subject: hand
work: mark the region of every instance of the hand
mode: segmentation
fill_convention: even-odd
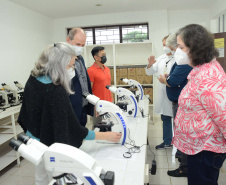
[[[147,68],[149,68],[156,62],[155,57],[156,56],[150,56],[148,59],[148,61],[149,63]]]
[[[105,136],[104,135],[104,140],[110,141],[113,142],[118,142],[120,139],[122,135],[121,133],[113,132],[104,132]]]
[[[160,75],[160,77],[158,79],[160,83],[165,84],[166,78],[164,75]]]
[[[98,117],[99,115],[99,113],[95,111],[95,116]]]
[[[99,114],[96,110],[96,107],[94,107],[94,114],[96,118],[97,116],[98,118]]]

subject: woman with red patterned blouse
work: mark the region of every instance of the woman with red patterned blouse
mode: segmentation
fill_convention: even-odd
[[[175,60],[178,65],[188,64],[193,67],[193,69],[188,76],[188,82],[182,91],[179,98],[179,106],[176,117],[175,122],[174,136],[173,143],[179,150],[188,155],[188,185],[217,185],[219,175],[219,171],[226,157],[226,75],[223,69],[216,59],[218,55],[218,51],[215,49],[213,36],[204,27],[195,24],[191,24],[180,29],[177,34],[177,39],[178,47],[175,54]]]

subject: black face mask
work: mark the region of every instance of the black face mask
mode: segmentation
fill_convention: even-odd
[[[102,56],[101,59],[101,61],[99,61],[103,64],[106,63],[107,59],[106,56]]]

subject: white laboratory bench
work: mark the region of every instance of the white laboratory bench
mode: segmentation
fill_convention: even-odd
[[[141,153],[133,153],[131,158],[123,158],[123,154],[129,150],[123,146],[119,144],[111,144],[101,143],[95,140],[88,141],[84,141],[80,149],[82,150],[91,156],[102,166],[105,171],[114,171],[115,175],[115,181],[114,185],[143,185],[149,181],[148,172],[149,168],[146,163],[147,147],[148,121],[149,103],[147,99],[143,100],[144,110],[144,115],[146,115],[144,118],[140,117],[132,118],[134,117],[127,117],[127,126],[130,131],[130,138],[135,141],[135,146],[142,146],[140,152]],[[129,143],[129,138],[125,141]],[[52,182],[49,184],[53,184],[53,180]],[[125,145],[129,147],[129,145]]]

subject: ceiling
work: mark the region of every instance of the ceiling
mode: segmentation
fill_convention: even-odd
[[[170,9],[168,10],[177,9],[199,9],[210,8],[217,0],[8,0],[17,4],[50,17],[55,19],[68,17],[90,15],[98,14],[115,13],[124,12],[139,11],[143,11],[163,9]],[[97,4],[101,4],[101,6],[96,6]]]

